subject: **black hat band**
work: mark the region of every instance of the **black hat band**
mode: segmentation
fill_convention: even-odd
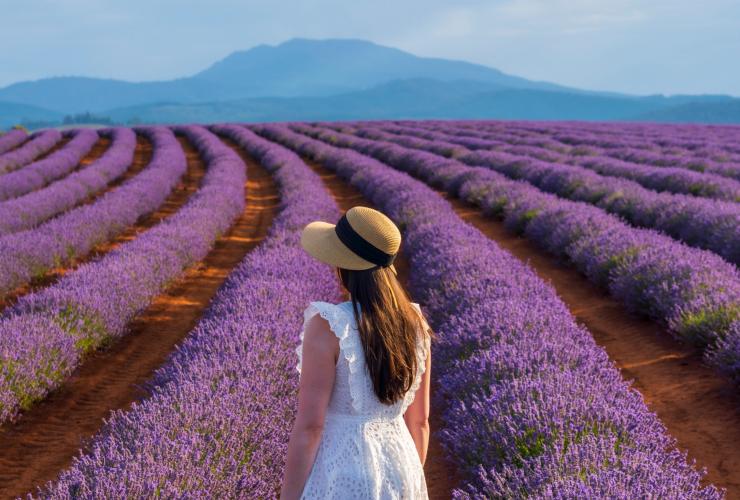
[[[370,243],[355,231],[344,214],[335,226],[335,231],[340,241],[354,253],[365,260],[382,267],[389,267],[393,262],[396,254],[387,254]]]

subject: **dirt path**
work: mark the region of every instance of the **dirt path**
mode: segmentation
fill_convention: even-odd
[[[477,207],[441,192],[442,196],[449,200],[458,214],[516,257],[529,263],[539,276],[553,285],[574,316],[587,327],[598,344],[605,348],[626,379],[633,379],[635,387],[641,392],[649,408],[657,414],[683,450],[687,450],[690,458],[695,458],[699,466],[708,468],[707,481],[728,489],[728,498],[740,499],[740,399],[729,382],[701,363],[701,357],[695,350],[672,339],[669,334],[653,322],[629,315],[621,305],[571,267],[564,265],[546,254],[531,242],[507,231],[502,222],[484,216]]]
[[[424,468],[427,485],[430,498],[434,500],[451,499],[451,491],[458,482],[452,465],[447,462],[440,443],[434,434],[441,424],[439,416],[432,405],[430,421],[431,432],[427,457]],[[359,205],[374,207],[357,189],[345,182],[332,172],[317,163],[304,158],[305,162],[318,174],[342,211],[345,211],[354,206]],[[403,283],[408,283],[408,277],[410,271],[408,261],[400,252],[394,263],[400,279]],[[431,390],[435,389],[434,383]]]
[[[96,142],[91,150],[81,159],[77,166],[75,170],[79,170],[89,165],[100,158],[107,150],[111,144],[111,140],[107,137],[100,136]]]
[[[101,256],[113,247],[106,243],[97,246],[85,257],[74,259],[63,266],[52,269],[33,279],[28,283],[0,297],[0,311],[16,302],[22,296],[55,283],[61,276],[85,263]],[[123,176],[115,181],[111,182],[105,190],[95,195],[92,195],[76,206],[92,203],[98,198],[109,191],[113,190],[145,168],[148,164],[152,155],[152,145],[145,137],[138,135],[137,143],[132,164]],[[101,156],[110,145],[110,140],[102,137],[96,144],[91,152],[80,161],[83,166],[87,166]],[[193,170],[201,167],[194,165]],[[174,199],[174,194],[169,197]]]
[[[166,359],[175,346],[191,331],[212,297],[229,273],[265,236],[277,211],[279,202],[275,185],[267,171],[250,159],[246,158],[248,166],[247,206],[230,231],[217,240],[215,247],[202,262],[190,269],[162,295],[158,296],[148,308],[132,322],[130,333],[115,343],[109,350],[97,352],[90,356],[65,385],[22,417],[18,425],[5,427],[0,432],[0,497],[24,494],[37,486],[55,478],[62,469],[70,465],[73,457],[89,438],[96,433],[111,410],[127,408],[134,401],[147,395],[141,386]],[[164,207],[118,240],[117,244],[133,237],[146,226],[151,226],[178,208],[196,187],[204,169],[193,149],[186,145],[189,163],[188,176]]]

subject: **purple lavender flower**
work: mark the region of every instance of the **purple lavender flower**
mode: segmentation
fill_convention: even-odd
[[[5,174],[21,167],[29,163],[39,156],[51,150],[58,142],[62,140],[62,133],[54,129],[49,129],[33,134],[27,141],[15,149],[0,155],[0,175]]]

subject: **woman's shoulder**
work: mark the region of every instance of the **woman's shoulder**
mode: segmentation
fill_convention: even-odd
[[[304,330],[312,318],[319,317],[326,321],[330,329],[338,336],[342,337],[345,329],[344,325],[348,322],[349,318],[346,307],[347,302],[337,304],[324,301],[313,301],[309,303],[304,312]]]

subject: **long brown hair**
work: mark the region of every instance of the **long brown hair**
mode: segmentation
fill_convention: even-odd
[[[354,313],[374,391],[381,402],[390,405],[401,399],[412,385],[417,369],[416,345],[419,333],[432,335],[431,329],[424,333],[421,317],[412,305],[408,295],[389,267],[377,267],[366,270],[349,270],[338,267],[338,273],[344,286],[350,294]]]

